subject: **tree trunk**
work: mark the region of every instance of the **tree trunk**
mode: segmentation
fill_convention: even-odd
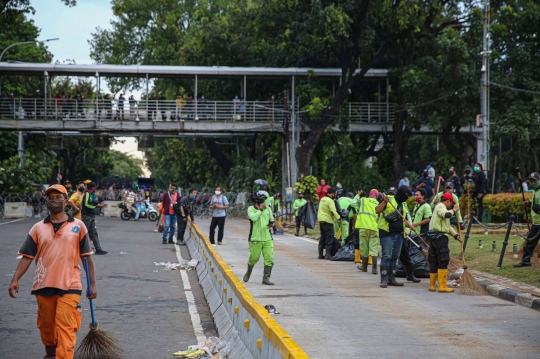
[[[230,170],[233,166],[233,162],[224,154],[214,140],[209,138],[203,138],[203,139],[211,154],[214,157],[226,176],[228,176]]]
[[[393,170],[391,186],[396,186],[403,175],[404,171],[404,159],[410,137],[410,130],[405,127],[405,120],[407,116],[406,106],[403,102],[396,112],[393,126],[393,138],[392,161]],[[400,112],[399,109],[403,109]]]

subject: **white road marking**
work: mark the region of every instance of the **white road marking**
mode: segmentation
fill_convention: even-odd
[[[300,239],[310,243],[317,244],[319,243],[315,240],[310,239],[301,237],[297,237],[286,233],[282,234],[296,239]]]
[[[190,285],[189,278],[185,270],[180,270],[181,278],[185,292],[192,324],[197,341],[197,343],[204,342],[206,341],[206,336],[204,335],[204,331],[202,327],[201,321]],[[176,254],[179,264],[183,260],[180,249],[180,246],[175,245],[177,240],[175,234],[174,238]]]
[[[9,224],[12,223],[24,220],[25,219],[27,218],[22,218],[24,219],[19,219],[7,222],[1,223],[0,224],[1,225]]]

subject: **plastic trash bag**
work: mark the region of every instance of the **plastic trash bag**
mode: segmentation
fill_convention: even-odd
[[[305,206],[306,208],[303,214],[302,218],[302,222],[304,226],[311,229],[315,229],[315,224],[317,220],[317,215],[313,205],[310,201]]]
[[[426,262],[422,253],[420,249],[413,245],[415,244],[410,243],[409,249],[409,253],[413,267],[413,271],[416,278],[429,278],[429,263]],[[399,261],[396,268],[396,272],[395,276],[400,278],[406,277],[405,267]],[[418,243],[419,241],[416,236],[412,236],[412,239],[419,244],[422,248],[424,247],[423,243]],[[403,239],[408,240],[409,239]]]
[[[354,261],[355,257],[355,248],[353,236],[349,235],[348,239],[343,247],[339,248],[336,253],[335,253],[331,259],[333,261]]]

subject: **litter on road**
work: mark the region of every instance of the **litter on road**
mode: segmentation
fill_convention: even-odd
[[[165,267],[164,270],[180,270],[182,269],[187,270],[191,270],[195,269],[198,263],[198,259],[193,259],[189,261],[183,259],[180,263],[162,262],[154,262],[155,266],[161,266]]]
[[[177,357],[186,358],[216,359],[225,359],[229,355],[231,350],[229,345],[225,342],[216,337],[208,337],[205,342],[202,342],[197,345],[192,345],[188,347],[187,351],[179,351],[172,354]]]

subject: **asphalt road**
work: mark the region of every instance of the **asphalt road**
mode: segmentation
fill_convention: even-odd
[[[271,279],[277,284],[272,287],[261,285],[263,267],[262,260],[256,265],[247,288],[262,305],[273,304],[280,313],[274,317],[312,358],[522,358],[540,358],[540,312],[489,296],[466,296],[455,293],[432,293],[428,291],[429,280],[422,280],[420,284],[406,283],[404,287],[390,287],[384,290],[379,287],[380,276],[358,271],[352,262],[333,262],[317,259],[317,245],[315,241],[288,235],[275,236],[275,264]],[[240,279],[246,271],[248,253],[247,239],[249,228],[248,221],[228,218],[226,222],[224,244],[215,247]],[[208,234],[208,220],[198,220],[199,225]]]
[[[154,262],[178,262],[174,245],[161,245],[161,234],[154,232],[154,224],[146,220],[124,222],[118,218],[98,217],[97,225],[103,248],[110,253],[103,256],[94,256],[97,283],[98,297],[94,302],[100,327],[110,330],[120,341],[125,350],[125,358],[173,358],[172,353],[198,343],[189,310],[188,299],[192,292],[205,336],[213,336],[217,334],[195,271],[187,271],[191,290],[187,290],[179,271],[167,271],[155,266]],[[20,290],[18,299],[9,298],[8,288],[17,264],[17,252],[31,227],[39,219],[27,219],[19,221],[0,220],[0,274],[2,281],[0,294],[0,359],[42,358],[45,354],[36,325],[36,300],[30,293],[34,269],[34,263],[20,282]],[[78,340],[86,335],[91,318],[87,299],[82,299],[83,325]],[[187,247],[181,247],[181,254],[184,259],[190,259]],[[83,287],[86,288],[86,280],[83,272]]]

